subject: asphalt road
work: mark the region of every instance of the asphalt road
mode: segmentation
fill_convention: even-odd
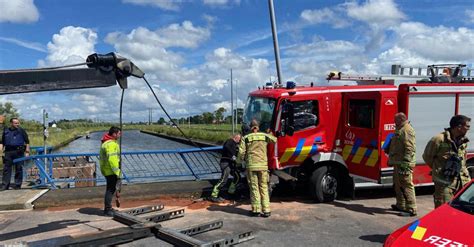
[[[272,214],[270,218],[255,218],[247,216],[250,208],[248,200],[242,200],[237,202],[229,201],[219,204],[215,204],[200,200],[194,201],[187,199],[162,199],[153,201],[135,202],[124,206],[133,207],[146,204],[150,205],[162,203],[166,205],[165,210],[187,205],[185,217],[163,222],[161,226],[178,229],[187,226],[219,219],[225,220],[223,228],[195,236],[204,241],[215,240],[251,230],[255,235],[255,239],[238,245],[241,246],[381,246],[388,235],[396,229],[428,213],[433,207],[431,188],[423,188],[417,191],[418,217],[402,217],[396,212],[389,210],[390,204],[395,202],[390,189],[379,190],[358,191],[354,200],[340,200],[327,204],[316,204],[304,196],[295,195],[287,196],[276,196],[271,202]],[[120,223],[114,221],[101,215],[100,205],[85,205],[78,208],[51,208],[47,210],[38,211],[4,212],[0,213],[0,245],[25,242],[30,246],[52,246],[61,244],[75,236],[125,226]],[[145,238],[122,246],[172,246],[155,238]]]

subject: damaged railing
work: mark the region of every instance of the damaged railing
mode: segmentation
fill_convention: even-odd
[[[221,147],[208,147],[201,148],[170,150],[127,152],[122,152],[121,160],[122,172],[122,177],[126,183],[140,183],[164,181],[177,180],[193,180],[214,179],[219,177],[220,172],[219,163]],[[36,155],[15,159],[13,163],[25,162],[24,169],[26,177],[25,181],[29,181],[38,187],[49,187],[53,188],[64,187],[84,187],[100,185],[105,183],[105,179],[100,172],[99,157],[99,153],[77,153],[75,154],[56,154]]]

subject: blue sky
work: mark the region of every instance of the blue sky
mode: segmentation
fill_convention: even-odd
[[[213,111],[222,106],[230,111],[230,86],[228,81],[231,68],[236,80],[239,106],[243,106],[247,93],[276,75],[267,0],[262,0],[54,0],[0,0],[0,69],[11,69],[53,66],[82,62],[91,53],[116,52],[130,59],[144,71],[167,109],[173,117],[200,114],[205,111]],[[329,71],[336,70],[355,73],[388,73],[391,64],[422,65],[437,63],[474,63],[474,4],[472,0],[435,1],[383,0],[359,1],[274,0],[281,52],[283,79],[303,84],[313,81],[325,85],[324,77]],[[119,87],[110,88],[8,95],[0,96],[0,102],[12,101],[24,118],[41,120],[41,109],[47,109],[51,119],[71,118],[87,118],[114,121],[118,119]],[[156,103],[142,81],[131,79],[125,98],[125,121],[148,121],[148,108],[158,108]],[[153,116],[163,116],[163,112],[157,109]]]

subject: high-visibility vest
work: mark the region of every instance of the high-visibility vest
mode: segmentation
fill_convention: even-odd
[[[113,175],[120,176],[120,170],[119,166],[120,158],[120,149],[119,145],[116,140],[108,140],[101,145],[100,154],[100,165],[101,173],[105,176]]]

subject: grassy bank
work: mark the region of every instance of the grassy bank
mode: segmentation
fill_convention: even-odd
[[[180,126],[181,130],[186,134],[186,136],[194,140],[201,140],[218,144],[221,144],[232,135],[232,126],[228,124],[212,125],[208,124],[202,125],[184,125]],[[173,136],[182,137],[182,135],[176,127],[174,127],[163,125],[137,125],[135,126],[129,126],[136,129],[145,130],[168,135]],[[241,130],[239,125],[236,131],[237,132],[237,130]]]
[[[49,136],[46,141],[48,146],[58,147],[63,145],[71,140],[75,139],[78,136],[84,135],[88,132],[103,130],[107,129],[103,127],[76,127],[78,128],[67,129],[49,128]],[[43,132],[28,132],[29,137],[31,146],[43,146]]]

